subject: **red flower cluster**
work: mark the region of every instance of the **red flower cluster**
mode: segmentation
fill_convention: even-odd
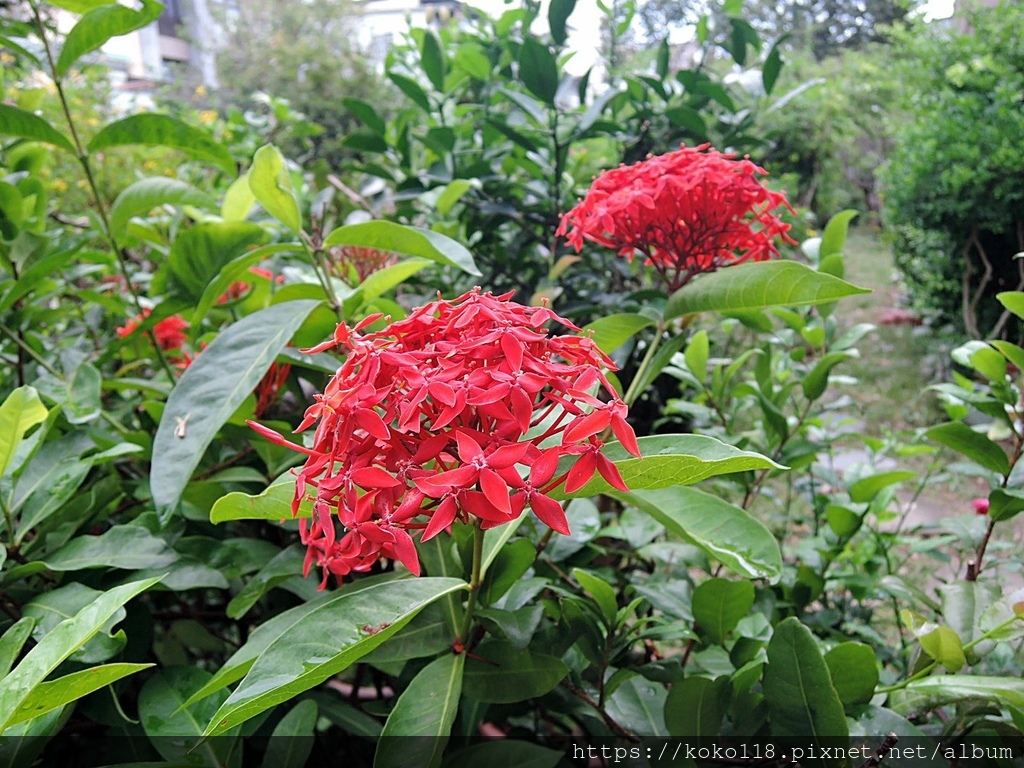
[[[188,328],[188,323],[180,315],[174,315],[157,322],[153,327],[153,332],[160,349],[167,351],[175,350],[181,348],[187,342],[187,335],[184,330]],[[136,331],[143,320],[150,315],[150,310],[145,309],[142,314],[130,320],[123,326],[116,329],[117,336],[124,338],[128,337]]]
[[[685,285],[693,276],[740,262],[766,260],[779,254],[773,240],[780,235],[789,243],[788,226],[770,212],[781,205],[791,209],[784,194],[766,189],[757,177],[767,172],[748,159],[736,160],[733,155],[717,152],[706,144],[696,148],[685,148],[632,165],[606,171],[596,178],[585,198],[563,218],[557,231],[579,252],[587,239],[618,251],[620,255],[632,258],[639,251],[673,291]]]
[[[255,418],[260,418],[275,402],[291,371],[291,363],[279,363],[275,361],[271,365],[254,390],[256,401],[254,412]]]
[[[349,281],[354,273],[358,279],[361,284],[371,274],[397,262],[397,256],[392,252],[373,248],[357,246],[340,246],[329,249],[328,254],[334,273],[343,280]]]
[[[612,487],[626,489],[617,468],[601,453],[603,432],[610,429],[632,455],[640,455],[634,432],[625,420],[626,405],[616,397],[602,369],[615,367],[587,336],[547,336],[549,320],[580,330],[545,307],[526,307],[510,302],[511,293],[497,297],[475,290],[455,300],[433,302],[377,332],[363,332],[381,316],[371,316],[353,328],[340,324],[331,340],[309,351],[319,352],[340,345],[348,350],[347,359],[307,412],[297,431],[318,423],[311,449],[301,448],[259,424],[249,424],[271,441],[305,452],[308,457],[297,478],[293,512],[307,496],[313,501],[313,520],[300,522],[302,542],[307,545],[306,572],[316,561],[326,578],[367,570],[381,557],[399,560],[416,575],[420,566],[410,531],[422,528],[425,541],[456,522],[476,518],[485,529],[519,518],[527,505],[551,528],[566,535],[570,530],[561,505],[548,495],[563,484],[568,493],[583,487],[597,471]],[[576,457],[571,469],[558,470],[563,456]],[[595,396],[602,386],[612,398],[606,402]],[[334,514],[345,531],[339,537]]]

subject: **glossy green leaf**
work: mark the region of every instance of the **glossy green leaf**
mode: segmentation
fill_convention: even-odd
[[[813,305],[831,302],[844,297],[871,292],[830,275],[818,272],[803,264],[792,261],[766,261],[766,262],[742,264],[700,277],[672,294],[664,310],[666,320],[697,312],[732,312],[750,310],[773,306]]]
[[[844,210],[832,216],[827,223],[823,232],[818,256],[823,259],[831,255],[841,253],[844,248],[850,222],[859,214],[855,210]]]
[[[1024,319],[1024,292],[1018,291],[999,292],[996,297],[1003,306],[1006,309],[1019,318]]]
[[[314,733],[318,717],[318,708],[316,702],[310,699],[305,699],[298,702],[281,720],[275,728],[268,743],[263,762],[264,768],[305,768],[315,742]]]
[[[693,592],[692,609],[695,621],[713,643],[724,644],[729,634],[736,626],[740,619],[747,615],[754,603],[755,595],[753,584],[746,581],[731,581],[720,578],[713,578],[699,584]]]
[[[29,386],[22,386],[12,391],[0,406],[0,477],[4,474],[11,464],[21,442],[28,431],[45,420],[48,412],[35,389]]]
[[[0,683],[0,733],[6,728],[20,708],[32,693],[58,665],[96,634],[112,615],[131,599],[157,583],[160,579],[146,579],[110,589],[71,618],[62,622],[43,637],[40,641]]]
[[[224,221],[242,221],[246,219],[256,202],[256,198],[250,187],[247,173],[235,180],[226,190],[221,207],[221,216]]]
[[[868,646],[862,643],[850,641],[842,643],[831,649],[824,658],[829,670],[833,686],[844,706],[869,703],[879,682],[878,663],[873,650]]]
[[[684,355],[687,367],[697,380],[702,382],[706,379],[709,353],[709,345],[708,334],[704,329],[694,334],[685,350]]]
[[[424,607],[443,596],[464,588],[466,583],[458,579],[424,577],[412,580],[388,582],[340,596],[311,610],[273,641],[254,663],[243,680],[210,721],[204,736],[220,734],[277,704],[291,698],[340,672],[393,635]]]
[[[203,296],[208,286],[227,265],[267,239],[267,233],[258,225],[247,222],[204,222],[178,232],[166,263],[176,290],[188,299],[195,300]]]
[[[194,332],[198,332],[198,325],[218,300],[228,289],[232,283],[245,280],[250,268],[273,255],[301,251],[302,247],[299,243],[280,243],[262,246],[242,253],[221,266],[215,277],[205,287],[190,321]]]
[[[274,145],[265,145],[256,151],[248,176],[249,187],[256,199],[268,213],[287,227],[294,233],[298,234],[302,228],[301,214],[285,159],[279,150]]]
[[[441,602],[428,606],[415,617],[402,629],[383,644],[362,659],[362,663],[373,665],[378,664],[386,664],[436,656],[451,650],[453,634],[443,614]],[[454,599],[450,595],[443,600]]]
[[[678,485],[690,485],[710,477],[750,470],[783,468],[770,459],[760,454],[740,450],[707,436],[687,434],[638,437],[641,458],[633,457],[618,442],[607,445],[603,452],[618,468],[627,486],[632,490],[652,489]],[[612,489],[598,474],[583,487],[569,496],[573,498],[593,496]],[[560,488],[550,495],[558,500],[567,497]]]
[[[230,174],[235,174],[235,163],[227,149],[204,131],[191,126],[176,118],[164,114],[144,113],[127,117],[109,124],[93,137],[88,147],[90,153],[116,146],[135,145],[163,146],[180,150],[190,156],[209,162]]]
[[[765,60],[762,69],[762,82],[764,90],[766,94],[771,94],[777,81],[783,65],[781,54],[779,50],[779,41],[773,46]]]
[[[519,650],[506,641],[490,640],[482,643],[474,650],[474,654],[484,661],[470,658],[466,664],[463,682],[463,691],[466,696],[485,703],[514,703],[546,694],[568,675],[569,669],[559,658],[547,654]]]
[[[228,617],[236,620],[244,616],[261,597],[276,586],[295,578],[302,572],[306,548],[295,544],[282,550],[257,572],[231,600],[225,608],[225,612]]]
[[[747,512],[715,496],[693,488],[673,487],[654,490],[638,490],[627,493],[613,492],[609,494],[623,502],[637,507],[663,524],[669,531],[701,548],[712,558],[721,562],[732,571],[746,578],[764,578],[773,583],[778,582],[782,572],[782,558],[776,538],[762,523]]]
[[[908,715],[926,712],[948,704],[969,701],[991,702],[1024,709],[1024,681],[1018,678],[975,675],[961,675],[952,674],[932,676],[910,682],[905,687],[890,694],[888,706],[899,714]]]
[[[83,609],[97,600],[104,593],[75,582],[39,594],[24,606],[23,613],[36,621],[31,634],[37,642],[64,621],[72,618]],[[78,664],[94,664],[109,660],[122,651],[126,641],[126,633],[122,630],[114,630],[126,617],[127,613],[123,607],[113,613],[96,634],[70,656],[68,661]]]
[[[429,99],[426,94],[416,81],[406,76],[393,72],[388,72],[388,78],[412,101],[424,111],[430,113],[432,108]]]
[[[722,722],[727,710],[728,679],[723,678],[716,680],[705,677],[691,676],[674,683],[665,703],[664,717],[669,734],[674,737],[684,737],[700,739],[712,739],[720,735]]]
[[[651,737],[668,737],[664,716],[667,693],[665,686],[638,675],[634,675],[617,687],[607,703],[608,714],[617,722],[636,735]]]
[[[1009,474],[1010,468],[1006,454],[1000,446],[985,435],[972,429],[962,422],[949,422],[931,428],[925,433],[927,437],[952,449],[987,469],[1004,476]]]
[[[400,697],[385,724],[374,760],[374,768],[389,768],[413,766],[420,768],[438,768],[459,708],[466,654],[447,653],[429,664],[414,677]],[[397,739],[388,737],[419,737],[415,739]]]
[[[108,216],[111,230],[115,237],[120,237],[126,231],[128,222],[132,217],[145,214],[158,206],[167,205],[183,206],[188,205],[210,208],[214,205],[213,199],[206,193],[181,180],[164,177],[153,177],[139,180],[124,189],[114,201]]]
[[[824,355],[804,378],[801,385],[805,396],[812,401],[820,398],[827,389],[829,376],[833,368],[848,359],[858,357],[857,350],[842,350],[844,351],[831,352]]]
[[[567,27],[567,22],[576,5],[576,0],[552,0],[548,9],[548,18],[551,35],[556,45],[560,46],[564,44],[568,36]]]
[[[470,252],[458,242],[431,230],[407,226],[384,220],[378,220],[342,226],[332,231],[323,242],[326,247],[349,245],[378,249],[426,259],[456,267],[472,275],[480,275]]]
[[[309,314],[320,304],[316,301],[306,300],[281,303],[249,315],[222,331],[186,370],[169,397],[154,441],[154,460],[150,483],[153,499],[162,520],[169,519],[203,454],[221,427],[254,389],[280,351]],[[189,420],[183,436],[178,424],[185,419]]]
[[[164,6],[154,0],[142,0],[142,8],[137,11],[125,6],[117,4],[105,5],[90,11],[80,18],[67,34],[54,68],[57,77],[63,76],[74,63],[84,55],[100,48],[111,38],[121,36],[143,27],[156,20],[164,10]]]
[[[31,635],[35,622],[35,618],[30,616],[24,616],[6,630],[0,638],[0,679],[7,675],[19,655],[24,644]]]
[[[445,56],[439,39],[434,31],[428,27],[421,29],[422,34],[420,45],[421,64],[425,73],[433,86],[438,91],[444,91],[444,79],[446,68]]]
[[[581,569],[577,568],[572,570],[572,576],[597,604],[604,619],[606,627],[611,628],[615,626],[615,621],[618,610],[616,594],[612,586],[602,579]]]
[[[1002,521],[1011,519],[1024,510],[1024,491],[1017,489],[1006,489],[998,488],[991,491],[989,497],[989,515],[993,521]]]
[[[777,624],[767,648],[768,664],[765,670],[763,683],[765,695],[771,719],[772,736],[808,739],[808,743],[821,744],[848,736],[848,729],[841,700],[832,683],[828,667],[810,630],[793,616]],[[825,762],[808,762],[808,764],[835,766],[851,764],[846,760]]]
[[[378,297],[397,286],[405,282],[408,278],[435,262],[426,259],[415,258],[403,260],[370,274],[363,282],[358,285],[351,296],[343,302],[346,315],[352,315],[360,308],[365,306]]]
[[[9,726],[32,719],[52,710],[77,700],[116,681],[154,665],[149,663],[114,663],[90,668],[69,674],[55,680],[41,683],[31,692],[8,722]]]
[[[583,329],[584,333],[590,333],[595,344],[607,354],[611,354],[629,339],[641,330],[656,324],[654,320],[642,315],[633,313],[619,313],[600,318],[587,325]]]
[[[952,673],[958,672],[966,663],[962,642],[957,633],[947,626],[939,626],[934,629],[920,636],[919,640],[924,651],[932,658]]]
[[[916,473],[909,470],[897,470],[872,475],[862,478],[849,487],[849,493],[852,503],[868,503],[881,491],[885,488],[895,484],[910,480],[916,477]]]
[[[210,516],[211,522],[217,524],[233,520],[263,520],[276,521],[292,519],[292,504],[295,488],[295,476],[287,474],[279,478],[258,495],[252,495],[241,492],[233,492],[220,497],[212,507]],[[312,512],[311,502],[305,502],[298,516],[309,517]]]
[[[75,149],[71,142],[44,119],[30,112],[5,104],[0,104],[0,135],[7,135],[47,143],[75,154]]]
[[[95,536],[79,536],[47,557],[43,561],[51,571],[72,571],[91,568],[107,567],[134,570],[145,568],[159,568],[169,565],[178,559],[178,555],[162,539],[155,536],[143,527],[135,525],[119,525],[102,534]]]
[[[547,104],[553,106],[559,83],[559,76],[557,63],[549,48],[531,36],[525,39],[520,49],[518,61],[519,67],[518,71],[520,82],[535,96]]]

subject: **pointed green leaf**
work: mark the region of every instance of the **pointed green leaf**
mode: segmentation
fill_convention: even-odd
[[[316,607],[283,632],[258,658],[240,684],[212,718],[204,735],[208,737],[222,733],[279,703],[315,686],[343,670],[393,635],[424,607],[443,596],[466,587],[466,583],[458,579],[424,577],[417,579],[389,582],[351,593]]]
[[[248,176],[249,187],[256,199],[268,213],[287,227],[294,233],[298,234],[302,228],[301,215],[286,162],[280,151],[274,145],[265,145],[256,152]]]
[[[773,583],[778,582],[782,572],[782,558],[776,538],[762,523],[743,510],[717,497],[693,488],[671,487],[657,490],[640,490],[627,493],[613,492],[609,494],[626,504],[632,505],[651,515],[673,533],[703,549],[709,556],[719,561],[736,573],[747,578],[764,578]]]
[[[191,319],[192,331],[197,334],[199,324],[232,283],[243,280],[249,272],[250,268],[271,256],[279,253],[300,252],[303,247],[298,243],[280,243],[262,246],[240,254],[224,264],[216,275],[205,287]]]
[[[421,63],[423,69],[431,83],[437,91],[443,91],[446,66],[445,56],[439,39],[434,31],[429,28],[423,28],[420,45]]]
[[[276,521],[292,519],[292,504],[295,488],[295,476],[285,473],[263,491],[255,496],[241,492],[231,492],[219,498],[213,505],[210,515],[211,522],[216,524],[233,520],[263,520]],[[300,509],[298,517],[309,517],[312,513],[312,505],[307,500]]]
[[[909,682],[905,687],[890,694],[888,706],[899,714],[908,715],[927,712],[938,707],[965,701],[992,702],[1024,709],[1024,680],[1007,677],[950,674],[933,676]]]
[[[206,132],[191,126],[176,118],[161,114],[145,113],[130,116],[107,125],[94,136],[88,147],[90,153],[116,146],[135,145],[148,145],[174,148],[194,157],[211,163],[232,175],[236,172],[235,163],[227,149]]]
[[[811,632],[796,617],[789,617],[777,625],[767,648],[768,663],[764,675],[763,685],[771,720],[771,732],[773,736],[803,738],[814,744],[822,744],[848,736],[848,728],[840,698],[832,684],[828,667]],[[808,761],[808,765],[847,766],[851,763],[847,760],[841,761],[820,762]]]
[[[318,301],[305,300],[281,303],[249,315],[221,332],[187,369],[169,397],[154,441],[154,460],[150,483],[153,500],[163,521],[169,519],[203,454],[221,427],[253,390],[276,357],[310,313],[319,305]],[[186,428],[183,432],[177,425],[186,419]]]
[[[844,297],[871,292],[830,275],[818,272],[803,264],[791,261],[766,261],[766,262],[742,264],[702,276],[675,292],[666,305],[663,317],[668,320],[688,314],[707,311],[730,312],[750,310],[773,306],[813,305],[831,302]]]
[[[687,367],[698,381],[703,382],[707,375],[707,368],[709,353],[709,343],[708,334],[704,329],[694,335],[687,346],[684,355]]]
[[[164,10],[164,6],[154,0],[142,0],[142,8],[137,11],[122,5],[105,5],[90,11],[80,18],[65,37],[64,43],[54,68],[57,77],[63,76],[74,63],[84,55],[100,48],[111,38],[121,36],[143,27],[156,20]]]
[[[373,300],[406,281],[410,277],[435,262],[427,259],[414,258],[403,260],[372,273],[361,283],[357,286],[351,297],[344,301],[344,310],[347,316],[354,314],[358,309],[367,305]]]
[[[50,570],[60,572],[105,567],[135,570],[146,568],[162,568],[176,561],[178,556],[163,539],[155,536],[143,527],[135,525],[120,525],[112,528],[101,535],[76,537],[52,554],[47,556],[43,561]]]
[[[844,247],[850,222],[859,214],[855,210],[844,210],[832,216],[827,223],[823,232],[819,251],[819,255],[822,260],[829,256],[841,253]]]
[[[956,451],[985,468],[1004,476],[1009,474],[1010,468],[1006,454],[1000,446],[985,435],[972,429],[962,422],[949,422],[931,428],[925,433],[927,437]]]
[[[607,316],[594,321],[583,328],[584,333],[590,333],[595,344],[606,354],[611,354],[629,339],[641,330],[656,324],[654,320],[642,315],[633,313],[620,313]]]
[[[61,622],[45,636],[21,661],[16,668],[3,679],[0,685],[0,733],[7,727],[24,702],[57,666],[100,631],[109,618],[131,599],[158,582],[158,577],[134,582],[110,589],[71,618]]]
[[[553,39],[556,45],[560,46],[564,44],[567,38],[567,22],[576,5],[576,0],[552,0],[549,7],[548,12],[549,27]]]
[[[29,386],[22,386],[12,391],[0,407],[0,476],[3,476],[10,465],[21,442],[29,430],[46,419],[48,412],[35,389]]]
[[[484,661],[470,658],[466,665],[463,682],[463,690],[465,695],[478,701],[489,703],[514,703],[544,695],[553,689],[569,674],[569,668],[558,658],[547,654],[519,650],[506,641],[490,640],[482,643],[474,650],[474,654]]]
[[[214,206],[213,199],[206,193],[181,180],[163,177],[155,177],[142,179],[130,185],[119,194],[109,212],[110,229],[116,238],[122,236],[127,228],[128,222],[132,217],[144,214],[161,205],[191,205],[209,208]]]
[[[748,612],[754,603],[755,593],[753,585],[746,581],[731,581],[720,578],[713,578],[701,583],[694,591],[692,601],[692,609],[695,621],[713,643],[724,644],[728,635]]]
[[[922,648],[930,657],[952,673],[956,673],[966,664],[966,660],[961,640],[957,633],[947,626],[939,626],[918,638]]]
[[[431,230],[403,225],[388,221],[380,220],[342,226],[332,231],[323,242],[326,247],[342,246],[347,245],[378,249],[426,259],[456,267],[472,275],[480,275],[470,252],[458,242]]]
[[[431,105],[429,99],[426,94],[416,81],[406,76],[393,72],[388,72],[388,78],[411,100],[425,112],[431,112]]]
[[[861,479],[849,487],[850,498],[853,503],[866,503],[871,501],[881,490],[892,485],[913,479],[917,473],[907,470],[894,471],[875,474]]]
[[[117,663],[88,668],[66,675],[56,680],[40,683],[23,702],[7,724],[12,725],[32,719],[52,710],[77,700],[95,691],[134,673],[154,666],[150,663]]]
[[[692,676],[674,683],[665,703],[665,721],[670,735],[674,737],[687,737],[701,739],[712,739],[720,735],[722,722],[727,710],[728,679],[713,680],[709,678]]]
[[[44,119],[30,112],[5,104],[0,104],[0,135],[8,135],[31,140],[44,142],[73,153],[77,152],[71,142]]]
[[[420,768],[438,768],[459,707],[465,660],[465,654],[447,653],[432,662],[415,676],[398,700],[386,721],[374,759],[374,768],[387,768],[413,766]],[[397,739],[388,737],[420,737],[415,739]]]
[[[999,293],[995,296],[1006,309],[1019,318],[1024,319],[1024,292],[1018,291],[1009,291]],[[2,120],[0,120],[0,126],[2,126]]]
[[[35,618],[30,616],[24,616],[8,628],[0,638],[0,680],[8,674],[15,661],[18,657],[26,641],[30,636],[35,625]]]
[[[532,37],[527,37],[521,46],[518,60],[519,68],[519,79],[532,94],[550,106],[553,106],[559,83],[559,76],[557,63],[549,48]]]
[[[607,627],[613,627],[615,622],[618,609],[615,591],[609,584],[602,579],[578,568],[572,570],[572,575],[580,585],[596,602],[605,621]]]
[[[310,699],[304,699],[297,703],[281,720],[275,728],[268,743],[263,762],[264,768],[305,768],[315,742],[314,732],[319,714],[316,702]]]

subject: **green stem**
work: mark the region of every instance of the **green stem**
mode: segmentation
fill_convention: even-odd
[[[663,323],[659,322],[653,339],[651,342],[623,399],[627,406],[631,406],[636,398],[641,394],[640,387],[641,382],[647,376],[648,370],[661,343],[665,328]]]
[[[320,248],[311,246],[308,236],[303,232],[300,238],[305,252],[331,306],[341,322],[345,320],[342,310],[342,306],[331,284],[330,274],[324,265],[322,272],[319,256],[322,252]]]
[[[467,601],[463,623],[459,637],[463,644],[468,641],[477,600],[477,594],[481,585],[481,576],[483,553],[484,532],[478,522],[474,527],[473,558],[470,583],[469,587],[470,593]]]
[[[32,2],[31,7],[42,44],[44,48],[50,68],[52,78],[61,104],[62,111],[69,128],[76,151],[77,158],[83,169],[100,220],[103,233],[115,255],[127,289],[132,299],[141,322],[144,311],[139,295],[133,284],[125,255],[111,229],[105,206],[89,161],[89,156],[79,136],[63,86],[62,80],[57,74],[56,65],[37,4]],[[171,382],[175,382],[175,375],[165,357],[156,337],[153,327],[146,330],[160,364]]]
[[[15,343],[20,351],[24,351],[38,363],[48,372],[58,378],[63,379],[63,375],[61,374],[41,356],[33,349],[15,332],[4,325],[0,324],[0,331]]]

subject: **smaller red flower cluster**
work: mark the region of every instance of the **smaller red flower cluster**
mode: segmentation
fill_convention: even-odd
[[[153,327],[153,333],[161,350],[170,351],[179,349],[185,345],[187,338],[185,331],[188,327],[187,321],[179,315],[174,315],[157,322]],[[122,338],[126,338],[135,332],[146,317],[150,316],[150,309],[145,309],[142,314],[130,320],[123,326],[116,329],[117,335]]]
[[[349,281],[353,273],[358,279],[361,284],[369,275],[397,262],[397,256],[393,252],[360,246],[340,246],[329,249],[328,254],[334,273],[343,280]]]
[[[316,561],[326,578],[366,571],[381,557],[399,560],[416,575],[420,566],[409,530],[422,529],[426,541],[459,520],[477,519],[484,529],[517,519],[528,505],[553,530],[567,535],[569,528],[562,506],[549,495],[563,484],[567,493],[580,489],[598,472],[613,488],[626,489],[617,467],[602,454],[602,435],[610,429],[630,453],[640,456],[633,429],[625,422],[626,405],[616,397],[602,369],[615,367],[587,336],[549,336],[545,326],[552,321],[580,330],[545,307],[525,307],[509,301],[512,293],[497,297],[475,290],[455,300],[433,302],[377,332],[362,332],[381,317],[371,316],[353,328],[340,324],[331,340],[308,351],[319,352],[337,346],[348,348],[347,359],[307,412],[297,431],[318,423],[311,449],[301,448],[253,421],[250,425],[271,441],[305,452],[308,457],[297,478],[293,512],[308,496],[313,502],[313,520],[300,522],[301,539],[307,546],[306,572]],[[560,458],[575,457],[572,467],[560,470]],[[606,402],[596,396],[602,386],[612,400]],[[345,533],[337,532],[335,515]]]
[[[766,260],[779,254],[773,240],[778,236],[792,242],[785,234],[790,227],[770,212],[781,205],[792,210],[784,194],[766,189],[757,177],[767,172],[748,159],[736,160],[733,155],[721,153],[704,145],[650,158],[640,163],[606,171],[596,178],[584,199],[563,218],[557,231],[579,252],[586,239],[619,251],[619,255],[631,258],[639,251],[673,291],[685,285],[694,276],[740,262]]]

